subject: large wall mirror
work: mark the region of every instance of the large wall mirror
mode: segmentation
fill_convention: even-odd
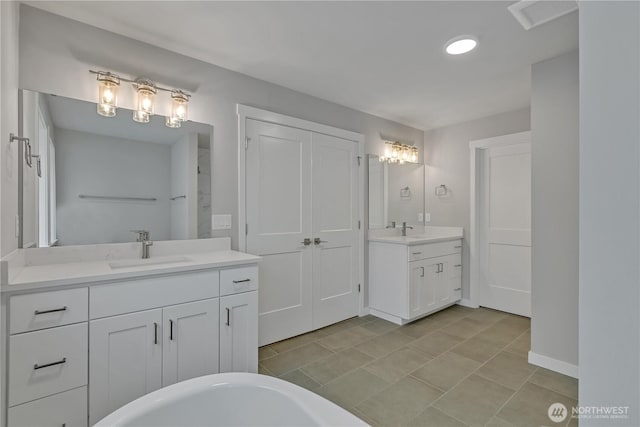
[[[396,163],[381,162],[378,155],[368,155],[369,187],[369,229],[377,229],[389,227],[394,221],[398,227],[404,222],[412,226],[424,225],[425,197],[425,168],[424,164],[406,163],[402,164]]]
[[[213,126],[200,123],[184,122],[180,128],[165,127],[165,117],[152,115],[150,123],[137,123],[132,120],[132,111],[120,108],[115,117],[104,117],[96,114],[96,104],[63,97],[22,90],[20,96],[22,134],[30,138],[31,153],[22,149],[22,178],[20,184],[21,247],[44,247],[56,245],[75,245],[131,242],[137,238],[130,230],[148,230],[153,240],[189,239],[211,237],[211,157]]]

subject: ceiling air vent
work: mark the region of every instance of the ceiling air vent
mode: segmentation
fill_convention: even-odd
[[[528,30],[551,21],[574,11],[578,9],[578,4],[576,0],[522,0],[507,7],[523,27]]]

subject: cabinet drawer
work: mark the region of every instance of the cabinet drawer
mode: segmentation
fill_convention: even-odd
[[[462,240],[441,242],[410,246],[408,248],[409,261],[413,261],[458,253],[462,253]]]
[[[12,427],[58,427],[62,426],[69,427],[87,427],[87,387],[81,387],[69,391],[9,408],[8,413],[8,425]]]
[[[87,384],[88,327],[86,322],[79,324],[10,336],[9,341],[10,348],[9,355],[9,406],[15,405],[82,386]]]
[[[9,299],[10,317],[10,333],[13,334],[59,326],[86,321],[88,317],[88,288],[80,288],[60,291],[46,292],[14,296]]]
[[[221,296],[245,292],[258,289],[258,267],[254,265],[252,266],[221,270],[220,275],[220,294]]]
[[[146,310],[166,306],[212,298],[219,296],[219,271],[205,271],[121,282],[91,287],[89,294],[89,310],[90,318],[94,319]]]

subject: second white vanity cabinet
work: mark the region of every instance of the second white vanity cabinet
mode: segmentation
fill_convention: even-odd
[[[399,324],[405,324],[453,304],[461,299],[461,278],[462,264],[461,260],[462,244],[460,239],[413,245],[411,240],[405,239],[398,242],[387,242],[371,241],[369,245],[369,302],[371,314]]]

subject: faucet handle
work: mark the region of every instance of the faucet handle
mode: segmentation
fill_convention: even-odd
[[[138,234],[137,241],[137,242],[141,242],[149,240],[150,235],[148,230],[129,230],[133,233],[134,233]]]

